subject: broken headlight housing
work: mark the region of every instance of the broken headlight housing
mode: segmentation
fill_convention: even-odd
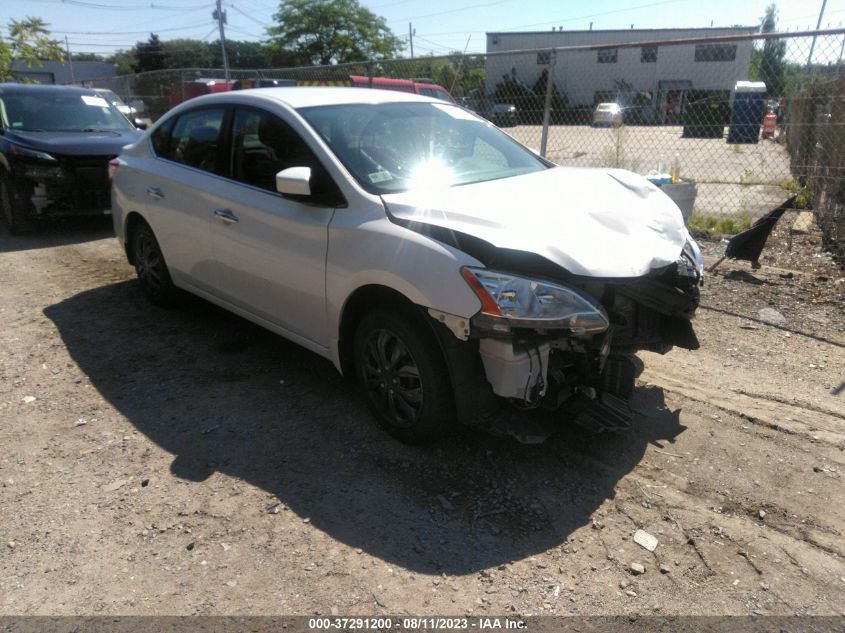
[[[696,279],[697,283],[703,280],[704,266],[703,259],[699,247],[693,238],[689,234],[682,250],[681,257],[678,261],[678,274],[683,277],[690,277]]]
[[[586,294],[574,288],[542,280],[527,278],[503,272],[464,267],[461,274],[482,302],[482,314],[491,317],[501,325],[542,329],[568,329],[572,334],[580,336],[604,332],[609,327],[609,320],[604,308]],[[510,327],[497,327],[493,328],[506,330]]]
[[[17,144],[11,144],[9,153],[15,160],[23,175],[28,178],[39,181],[54,180],[63,178],[65,174],[56,158],[47,153]]]

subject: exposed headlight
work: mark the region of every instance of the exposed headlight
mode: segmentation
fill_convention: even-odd
[[[685,244],[682,250],[682,256],[678,264],[679,274],[683,276],[697,277],[699,281],[703,279],[704,267],[703,259],[698,245],[692,237],[688,236]]]
[[[465,279],[482,302],[482,313],[491,317],[503,319],[513,326],[552,329],[569,329],[573,334],[582,335],[604,332],[609,327],[609,320],[603,308],[587,295],[573,288],[540,280],[531,279],[501,272],[464,267],[462,273]]]

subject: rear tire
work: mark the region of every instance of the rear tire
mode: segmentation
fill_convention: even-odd
[[[150,302],[159,306],[171,306],[175,304],[178,292],[173,283],[162,252],[151,228],[146,224],[142,224],[134,229],[131,239],[133,258],[137,275],[143,291]]]
[[[21,235],[34,232],[38,226],[34,208],[31,201],[25,198],[21,187],[12,178],[8,172],[3,171],[0,175],[0,209],[4,222],[12,234]]]
[[[400,441],[410,444],[427,443],[443,437],[454,428],[456,419],[453,394],[445,361],[435,336],[409,315],[385,310],[376,310],[366,315],[359,324],[354,337],[354,363],[359,385],[364,391],[368,406],[383,429]]]

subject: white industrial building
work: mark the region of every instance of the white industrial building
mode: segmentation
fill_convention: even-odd
[[[552,74],[555,86],[567,97],[570,105],[593,105],[599,102],[617,100],[622,85],[630,91],[624,99],[636,94],[640,106],[645,106],[648,116],[663,121],[678,119],[689,91],[711,91],[729,98],[737,80],[747,80],[753,48],[752,40],[745,41],[653,45],[593,50],[557,52]],[[550,54],[535,50],[561,47],[606,45],[752,34],[758,31],[758,26],[721,28],[649,29],[572,31],[557,30],[538,32],[491,32],[487,34],[487,53],[515,52],[513,54],[489,55],[486,60],[486,91],[489,96],[507,75],[528,87],[534,86],[544,69],[549,68]],[[518,53],[514,51],[535,51],[527,53]]]

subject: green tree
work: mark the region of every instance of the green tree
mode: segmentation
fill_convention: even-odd
[[[194,39],[179,38],[167,41],[161,43],[164,49],[165,54],[164,67],[169,69],[184,68],[207,68],[212,67],[214,55],[210,45],[203,41]]]
[[[133,47],[128,50],[118,50],[113,55],[108,57],[106,61],[116,64],[116,75],[122,75],[133,74],[138,63],[137,47]]]
[[[71,60],[75,62],[101,62],[106,61],[104,57],[95,53],[71,53]]]
[[[768,96],[779,97],[783,95],[787,65],[785,58],[786,50],[786,42],[778,39],[769,39],[764,41],[762,48],[754,50],[748,75],[753,79],[766,83]],[[773,3],[766,8],[765,14],[761,20],[761,33],[772,33],[777,31],[777,6]]]
[[[563,116],[563,112],[569,105],[567,96],[559,91],[553,80],[552,80],[550,107],[550,121],[559,123]],[[533,91],[538,100],[538,106],[541,110],[540,115],[540,120],[542,120],[543,115],[542,111],[545,107],[545,98],[549,77],[549,72],[547,68],[544,68],[533,87]]]
[[[22,21],[11,20],[8,24],[9,39],[0,39],[0,81],[9,81],[15,79],[15,73],[12,69],[12,63],[16,61],[23,61],[28,68],[35,66],[42,66],[42,61],[64,61],[64,55],[60,44],[57,40],[51,39],[46,23],[40,18],[28,17]]]
[[[144,72],[165,69],[166,57],[166,51],[164,46],[157,34],[152,34],[146,43],[139,43],[136,45],[137,53],[137,62],[135,65],[135,72]]]
[[[382,17],[377,16],[356,0],[285,0],[279,5],[279,10],[273,17],[278,24],[266,30],[275,49],[294,51],[303,62],[322,65],[377,59],[394,58],[403,47],[402,41],[393,34]]]
[[[226,45],[227,55],[229,63],[232,68],[265,68],[273,66],[271,51],[266,44],[259,42],[232,40],[226,39]],[[218,40],[209,45],[212,55],[212,67],[222,67],[222,54]]]

